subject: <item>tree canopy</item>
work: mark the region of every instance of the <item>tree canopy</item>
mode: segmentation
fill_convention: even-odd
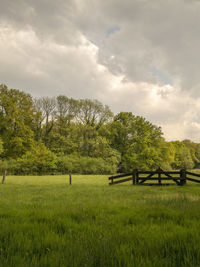
[[[42,97],[34,100],[31,95],[16,89],[10,89],[5,85],[0,85],[0,161],[9,162],[10,170],[13,173],[32,173],[36,174],[49,173],[63,173],[69,171],[87,173],[104,173],[123,172],[130,171],[136,168],[141,169],[154,169],[159,166],[165,169],[174,168],[195,168],[200,166],[200,145],[189,140],[167,142],[163,137],[162,129],[140,116],[136,116],[130,112],[121,112],[114,115],[108,106],[101,103],[97,100],[85,99],[78,100],[62,95],[55,97]]]

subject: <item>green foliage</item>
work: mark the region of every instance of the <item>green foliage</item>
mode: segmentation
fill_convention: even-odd
[[[64,157],[59,157],[57,163],[57,172],[60,173],[72,173],[93,174],[112,174],[117,172],[117,166],[116,162],[112,162],[115,160],[111,159],[110,161],[106,161],[101,158],[82,157],[72,156],[62,156]]]
[[[44,97],[33,100],[30,95],[15,89],[10,89],[5,85],[0,85],[0,156],[5,162],[9,162],[8,167],[11,173],[54,173],[59,172],[63,173],[62,164],[67,172],[71,168],[73,172],[88,173],[100,173],[125,172],[130,171],[136,168],[144,170],[160,167],[165,169],[178,168],[196,168],[200,167],[200,144],[193,143],[189,140],[171,142],[167,142],[163,139],[161,128],[151,123],[144,118],[139,116],[135,116],[130,112],[121,112],[113,117],[113,114],[109,107],[96,100],[85,99],[77,100],[61,95],[57,97]],[[70,164],[76,168],[68,166],[65,160],[67,158]],[[43,152],[37,147],[40,142]],[[57,166],[57,158],[62,159]],[[40,164],[38,158],[42,158]]]
[[[175,149],[174,162],[173,160],[172,166],[173,168],[178,169],[183,168],[188,169],[186,168],[190,169],[194,167],[194,162],[193,162],[191,154],[189,149],[185,145],[183,142],[175,141],[170,143],[174,144],[173,145]]]
[[[112,142],[112,146],[120,152],[122,157],[120,168],[124,172],[132,170],[135,168],[142,169],[155,168],[161,165],[164,157],[166,158],[167,156],[164,149],[164,138],[163,140],[161,129],[147,121],[142,117],[136,116],[129,112],[121,112],[114,117],[114,121],[111,125],[112,133],[111,138]]]
[[[77,139],[76,138],[77,135],[75,130],[74,132],[71,126],[68,132],[69,133],[68,135],[66,130],[66,135],[62,135],[58,132],[56,132],[54,131],[49,137],[49,142],[47,146],[48,148],[49,149],[57,155],[66,155],[74,153],[79,151],[79,144]]]
[[[32,130],[33,126],[32,120],[34,116],[34,111],[33,104],[31,96],[22,92],[18,90],[12,89],[9,90],[5,85],[0,85],[0,137],[2,138],[4,145],[4,156],[9,158],[16,158],[21,156],[27,151],[31,148],[33,141],[33,135],[34,135]]]
[[[0,157],[3,152],[3,141],[1,139],[0,137]]]
[[[4,169],[7,169],[8,174],[23,175],[33,175],[56,174],[76,173],[89,174],[112,174],[117,172],[118,160],[116,155],[111,156],[107,161],[101,158],[81,157],[76,155],[62,156],[56,157],[56,155],[45,148],[44,144],[40,144],[32,151],[28,152],[20,158],[16,160],[12,159],[5,161],[0,161],[0,172],[2,173]]]
[[[108,158],[113,149],[110,146],[109,141],[106,137],[101,135],[100,131],[97,131],[94,127],[86,125],[80,125],[78,131],[78,135],[79,135],[78,139],[79,145],[79,151],[82,156],[97,157]]]
[[[31,151],[29,151],[20,158],[15,162],[16,165],[14,169],[14,174],[40,174],[38,175],[45,174],[53,174],[56,168],[56,155],[47,149],[44,144],[40,143],[34,145]]]
[[[85,125],[94,126],[95,126],[98,128],[99,128],[105,123],[109,121],[113,116],[113,114],[110,109],[107,105],[102,105],[99,101],[95,100],[86,99],[84,100],[80,100],[78,104],[78,107],[77,118],[79,122]]]
[[[195,167],[196,168],[198,168],[200,165],[200,144],[197,144],[189,140],[184,140],[183,142],[185,146],[189,149],[192,160]]]

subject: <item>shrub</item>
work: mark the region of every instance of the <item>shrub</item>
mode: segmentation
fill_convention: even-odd
[[[41,143],[37,144],[37,146],[36,144],[32,150],[28,152],[19,159],[14,162],[13,163],[12,173],[17,174],[32,174],[36,175],[48,174],[52,174],[55,172],[56,168],[56,155],[50,151]]]
[[[63,156],[58,158],[57,163],[57,171],[60,173],[69,173],[90,174],[105,174],[116,173],[117,171],[117,164],[112,164],[108,162],[101,158],[82,157],[74,156],[70,155],[72,156]]]
[[[54,153],[51,152],[42,145],[32,151],[28,152],[21,158],[17,160],[13,159],[5,161],[0,161],[0,172],[3,173],[3,170],[6,169],[8,174],[19,175],[32,175],[53,174],[57,173],[58,174],[74,173],[79,174],[112,174],[117,172],[117,164],[107,161],[101,158],[82,157],[76,156],[78,155],[62,156],[57,158]]]

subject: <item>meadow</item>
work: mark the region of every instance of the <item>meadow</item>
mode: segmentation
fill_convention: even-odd
[[[132,186],[130,182],[113,186],[108,186],[108,176],[98,175],[85,176],[77,175],[72,175],[72,183],[70,187],[68,176],[7,176],[5,185],[0,184],[0,266],[14,267],[33,266],[49,267],[66,266],[74,267],[93,266],[109,267],[146,266],[199,266],[200,258],[200,185],[190,183],[182,187],[174,185],[164,187]]]

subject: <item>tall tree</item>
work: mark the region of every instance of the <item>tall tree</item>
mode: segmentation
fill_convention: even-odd
[[[33,105],[32,97],[30,95],[18,90],[14,89],[8,89],[6,85],[0,85],[0,134],[3,141],[4,147],[4,155],[7,157],[11,157],[15,158],[22,155],[28,150],[29,150],[32,144],[33,140],[33,118],[35,115],[35,111]]]
[[[86,100],[80,100],[79,103],[77,115],[77,120],[83,124],[86,125],[90,126],[95,127],[98,129],[105,123],[111,120],[113,116],[113,114],[108,106],[103,104],[96,100],[84,99]]]
[[[163,146],[164,140],[162,136],[161,128],[154,125],[144,119],[143,117],[135,116],[130,112],[121,112],[115,116],[113,122],[110,126],[112,130],[111,133],[112,147],[118,150],[121,154],[122,159],[121,162],[121,171],[127,171],[136,168],[145,169],[150,168],[154,168],[161,165],[163,153],[164,153],[162,148]]]
[[[36,126],[38,132],[39,131],[41,133],[42,137],[43,140],[46,145],[48,144],[48,139],[49,135],[53,128],[56,116],[56,100],[55,98],[45,97],[41,97],[43,98],[36,99],[35,102],[35,107],[39,115],[38,114],[37,127]]]
[[[191,154],[189,149],[183,142],[177,141],[173,141],[171,142],[174,147],[175,152],[174,159],[173,164],[172,162],[172,167],[175,169],[186,168],[190,169],[194,167],[194,162],[193,162]]]
[[[189,149],[191,157],[195,167],[199,167],[200,163],[200,148],[199,144],[197,144],[189,140],[183,140],[184,145]]]

